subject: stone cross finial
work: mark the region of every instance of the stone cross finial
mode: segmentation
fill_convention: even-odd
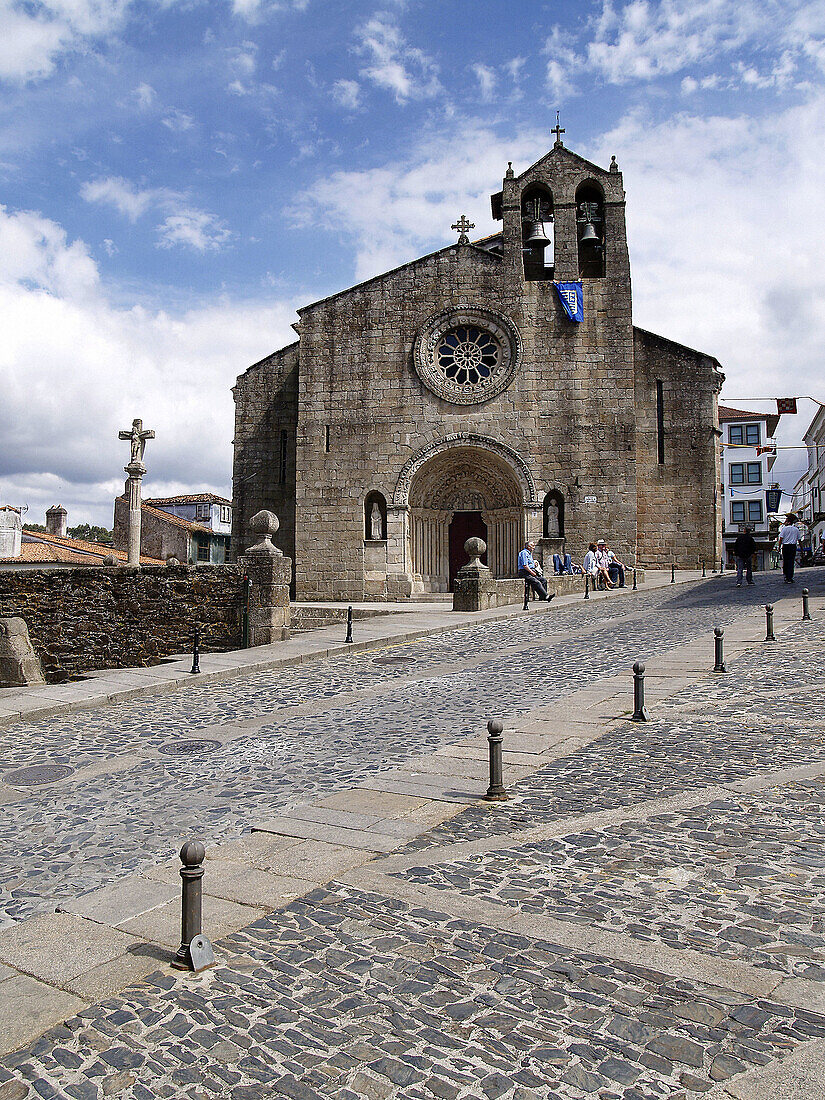
[[[121,430],[118,437],[122,440],[129,440],[131,444],[131,450],[130,463],[138,463],[142,464],[146,440],[155,438],[155,432],[152,430],[143,430],[143,424],[142,419],[134,419],[131,430]]]
[[[462,214],[456,223],[452,224],[451,228],[459,233],[459,238],[457,244],[469,244],[469,239],[467,235],[468,230],[475,228],[474,223],[469,222],[466,215]]]
[[[559,112],[557,109],[556,114],[556,126],[551,129],[551,133],[554,133],[556,138],[555,145],[562,145],[561,134],[567,133],[565,129],[560,127],[559,120]]]

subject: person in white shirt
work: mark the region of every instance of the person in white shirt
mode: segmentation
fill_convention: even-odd
[[[791,512],[786,518],[786,523],[780,528],[779,539],[782,555],[785,583],[794,583],[794,572],[797,549],[801,535],[797,523],[797,517]]]
[[[595,562],[597,573],[597,580],[599,583],[604,582],[604,587],[610,588],[614,588],[614,583],[611,578],[609,570],[611,562],[611,558],[605,539],[598,539],[596,546]]]
[[[583,572],[589,576],[595,589],[598,572],[596,565],[596,544],[591,542],[583,561]]]

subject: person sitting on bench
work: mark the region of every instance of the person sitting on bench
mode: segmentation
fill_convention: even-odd
[[[533,558],[532,552],[535,547],[533,542],[528,541],[518,557],[518,576],[524,579],[526,584],[537,594],[540,600],[550,601],[556,593],[549,594],[545,585],[544,580],[538,565]]]

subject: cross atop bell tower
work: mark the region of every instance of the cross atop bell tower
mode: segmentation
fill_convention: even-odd
[[[559,109],[556,112],[556,126],[551,129],[551,133],[555,134],[555,147],[562,146],[561,135],[567,132],[565,129],[560,127],[559,118]]]

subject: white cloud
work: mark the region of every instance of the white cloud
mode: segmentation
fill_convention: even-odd
[[[611,0],[602,0],[602,9],[590,25],[591,37],[584,51],[587,67],[611,83],[622,84],[634,81],[649,81],[708,64],[749,46],[769,55],[776,50],[778,59],[770,64],[773,84],[787,83],[796,71],[801,57],[825,31],[825,9],[821,3],[812,4],[807,0],[705,0],[636,0],[620,5]],[[751,84],[758,70],[743,65],[743,75],[749,72]]]
[[[819,260],[825,249],[825,226],[804,214],[818,209],[822,148],[825,143],[825,94],[819,93],[804,104],[758,118],[681,115],[655,125],[644,112],[629,116],[587,153],[600,164],[617,152],[627,191],[627,214],[633,276],[635,323],[717,356],[727,376],[724,395],[732,399],[811,392],[825,400],[825,273]],[[786,420],[780,432],[786,442],[806,427],[801,418]],[[800,461],[796,452],[781,452],[776,471]]]
[[[153,106],[156,101],[157,97],[156,93],[153,87],[147,83],[141,83],[135,90],[134,94],[138,104],[141,109],[147,109]]]
[[[162,120],[162,124],[174,132],[180,133],[190,130],[194,125],[194,121],[192,117],[186,113],[176,108],[171,108]]]
[[[471,68],[478,81],[480,98],[482,102],[487,103],[491,102],[493,98],[497,83],[497,76],[494,70],[488,66],[480,63],[475,63]]]
[[[542,53],[548,58],[546,66],[546,85],[553,100],[557,105],[576,92],[574,80],[583,63],[582,59],[575,49],[573,37],[566,31],[556,24],[551,30],[543,46]]]
[[[269,16],[284,11],[304,11],[307,7],[310,0],[231,0],[231,6],[234,14],[252,24],[258,23]]]
[[[147,450],[146,494],[164,493],[167,487],[229,491],[233,406],[229,389],[240,371],[292,338],[293,303],[217,300],[180,314],[144,308],[116,309],[108,301],[84,242],[69,242],[62,227],[34,212],[12,212],[0,207],[0,315],[14,320],[5,326],[0,361],[0,503],[30,504],[29,521],[43,522],[43,509],[58,500],[69,509],[69,522],[111,523],[113,495],[122,491],[126,453],[116,434],[137,415],[158,434]]]
[[[184,194],[167,188],[139,189],[129,181],[119,177],[107,177],[83,183],[80,194],[88,202],[109,204],[133,223],[152,210],[167,215],[156,228],[160,247],[167,248],[183,244],[200,252],[218,250],[232,238],[232,233],[224,223],[214,215],[193,206]]]
[[[423,51],[408,44],[396,22],[387,13],[374,16],[357,30],[358,52],[368,57],[368,62],[360,74],[378,87],[392,92],[397,103],[403,104],[412,99],[417,100],[431,98],[442,93],[443,89],[437,74],[437,66]]]
[[[111,34],[123,25],[128,7],[127,0],[0,0],[0,80],[23,82],[46,77],[52,72],[59,57],[70,50],[81,48],[86,42]]]
[[[193,209],[183,209],[169,215],[159,227],[160,247],[171,248],[177,245],[186,245],[200,252],[217,250],[231,238],[231,234],[227,227],[215,219],[213,215]]]
[[[357,81],[346,79],[341,79],[334,83],[332,89],[332,94],[333,98],[338,105],[350,110],[356,110],[360,103],[360,86]]]
[[[305,192],[299,204],[289,212],[294,222],[301,227],[317,227],[319,215],[327,229],[352,242],[355,250],[355,276],[360,280],[456,240],[450,226],[463,210],[476,225],[475,236],[480,237],[499,228],[491,219],[489,194],[500,187],[508,159],[527,164],[546,151],[546,136],[538,131],[525,131],[506,142],[484,125],[461,118],[447,131],[421,142],[405,160],[362,172],[340,171],[323,178]]]

